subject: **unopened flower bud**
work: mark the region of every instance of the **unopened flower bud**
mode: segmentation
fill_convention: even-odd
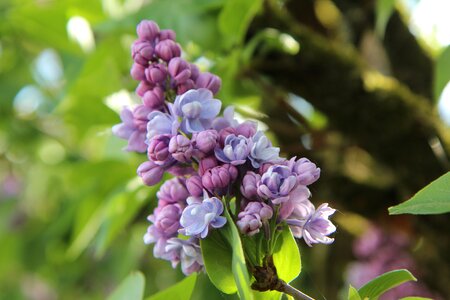
[[[141,177],[145,185],[152,186],[160,182],[164,173],[164,169],[160,166],[151,161],[146,161],[139,166],[137,170],[137,174]]]
[[[191,70],[189,65],[186,61],[179,57],[174,57],[176,58],[171,59],[168,65],[168,69],[169,73],[172,77],[175,83],[176,84],[180,84],[186,82],[191,76]]]
[[[241,185],[240,190],[243,196],[248,199],[253,200],[259,199],[259,197],[257,193],[257,183],[260,181],[261,177],[260,175],[250,171],[248,171],[244,177]]]
[[[169,146],[169,151],[176,160],[182,162],[187,162],[191,159],[192,155],[192,151],[193,151],[191,143],[189,139],[182,135],[176,135],[171,138]]]
[[[133,79],[138,80],[144,80],[146,79],[145,72],[145,67],[137,63],[134,63],[132,66],[130,73]]]
[[[154,137],[150,140],[148,148],[148,155],[149,159],[156,163],[155,164],[159,165],[163,165],[170,159],[169,144],[169,143],[171,139],[171,135],[167,134],[162,134]]]
[[[203,189],[202,180],[200,176],[192,176],[186,180],[186,185],[187,189],[191,195],[195,197],[199,197],[203,195]]]
[[[146,78],[148,82],[155,84],[162,84],[166,78],[167,76],[167,71],[166,67],[162,64],[153,64],[146,68],[145,71],[145,78]]]
[[[155,47],[156,52],[159,57],[163,60],[167,62],[169,62],[172,58],[181,56],[181,49],[179,45],[173,41],[169,39],[165,40],[163,40],[158,43]]]
[[[210,156],[203,159],[199,162],[199,166],[198,171],[201,177],[207,170],[208,170],[218,165],[218,162],[215,156]]]
[[[161,87],[156,87],[148,91],[143,95],[142,100],[145,106],[155,109],[161,107],[164,103],[164,92]]]
[[[152,41],[156,38],[159,33],[159,27],[155,22],[147,20],[143,20],[138,24],[137,29],[137,33],[140,39],[143,40]]]
[[[150,42],[146,41],[142,41],[138,40],[133,44],[132,49],[132,57],[135,62],[143,66],[148,66],[149,60],[150,62],[153,58],[154,50]]]
[[[210,90],[213,94],[216,94],[219,90],[221,86],[221,81],[219,77],[208,72],[207,72],[200,74],[196,80],[196,84],[197,88],[206,88]]]
[[[159,36],[160,41],[169,39],[175,41],[176,37],[176,33],[173,30],[169,29],[163,29],[165,30],[161,30]]]
[[[207,154],[211,152],[216,146],[218,142],[219,136],[219,134],[214,130],[207,130],[194,134],[193,139],[194,143],[194,147],[200,151],[204,154]]]

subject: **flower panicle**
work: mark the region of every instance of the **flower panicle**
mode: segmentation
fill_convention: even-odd
[[[179,264],[186,275],[204,269],[199,240],[206,238],[212,230],[220,230],[227,222],[224,213],[232,197],[236,199],[236,211],[229,211],[241,233],[250,237],[257,235],[262,230],[279,226],[289,226],[295,237],[304,240],[308,247],[318,243],[328,244],[334,242],[330,235],[337,229],[328,218],[336,211],[326,204],[315,207],[310,200],[311,194],[308,187],[320,178],[320,168],[306,158],[284,158],[279,155],[280,149],[273,146],[270,140],[254,121],[239,122],[235,117],[233,106],[225,108],[221,116],[222,102],[215,97],[221,86],[220,78],[208,72],[200,72],[198,68],[181,57],[182,49],[175,39],[175,33],[170,30],[161,30],[155,22],[146,20],[137,25],[138,39],[133,43],[131,51],[134,63],[131,69],[131,76],[140,82],[135,92],[143,102],[134,108],[125,108],[121,114],[122,123],[114,126],[113,133],[129,142],[126,150],[147,153],[147,158],[136,171],[146,185],[152,186],[161,182],[166,172],[175,177],[164,182],[157,193],[158,203],[152,214],[148,218],[150,225],[144,237],[144,243],[154,244],[153,252],[155,257],[170,261],[174,267]]]

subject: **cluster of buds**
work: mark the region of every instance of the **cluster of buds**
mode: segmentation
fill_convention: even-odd
[[[248,121],[240,122],[235,119],[233,107],[226,107],[220,117],[222,102],[214,97],[220,87],[220,80],[217,76],[207,73],[200,74],[195,66],[181,59],[181,47],[174,42],[175,34],[169,30],[160,30],[153,21],[142,21],[137,28],[139,38],[133,45],[132,54],[135,62],[131,72],[133,78],[141,81],[136,92],[142,97],[143,104],[132,110],[126,108],[121,115],[123,123],[115,126],[113,130],[116,135],[128,140],[128,150],[147,153],[148,159],[138,167],[137,172],[145,184],[151,186],[160,183],[165,172],[175,177],[163,183],[157,195],[158,205],[148,219],[151,223],[144,237],[146,244],[154,243],[154,256],[171,261],[175,267],[179,262],[185,275],[202,270],[203,266],[199,240],[207,237],[211,230],[218,230],[228,222],[224,216],[225,204],[233,198],[237,199],[236,211],[229,211],[242,234],[252,236],[268,228],[267,223],[289,226],[295,237],[302,238],[310,246],[316,243],[330,244],[334,240],[328,236],[337,229],[328,219],[336,211],[324,203],[316,209],[309,199],[311,195],[308,187],[320,177],[320,169],[306,158],[288,160],[279,156],[280,148],[274,147],[264,132],[258,130],[256,122]]]

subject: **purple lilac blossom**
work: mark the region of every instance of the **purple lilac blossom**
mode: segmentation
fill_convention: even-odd
[[[178,57],[171,59],[168,65],[168,71],[172,78],[172,79],[176,85],[184,83],[191,77],[191,69],[189,63],[188,63],[184,60],[181,58]]]
[[[313,205],[306,202],[304,208],[297,214],[291,218],[287,219],[286,221],[292,228],[294,227],[293,233],[296,238],[303,238],[306,244],[311,247],[314,244],[318,243],[329,244],[335,240],[327,236],[336,231],[336,227],[327,219],[336,211],[325,203],[319,206],[317,210],[315,209]]]
[[[276,147],[273,147],[270,141],[264,134],[262,131],[259,131],[252,137],[253,145],[251,149],[249,158],[254,168],[258,168],[264,163],[271,163],[276,162],[280,160],[279,153],[280,149]]]
[[[172,58],[181,56],[181,49],[179,45],[175,42],[172,40],[168,39],[160,41],[156,44],[155,49],[156,54],[163,60],[168,63]]]
[[[203,201],[199,203],[197,198],[191,197],[187,199],[188,206],[183,210],[180,222],[182,229],[180,229],[180,233],[189,236],[204,238],[208,235],[209,226],[216,228],[224,226],[227,221],[225,217],[220,216],[223,212],[223,203],[216,197],[209,198],[205,191]]]
[[[277,204],[289,201],[289,194],[294,190],[297,185],[297,178],[292,173],[288,167],[280,165],[272,165],[262,176],[260,182],[258,182],[258,189],[257,191],[259,196],[265,199],[270,199],[272,203]]]
[[[217,116],[220,111],[221,105],[221,101],[213,98],[212,92],[207,89],[201,88],[203,89],[190,90],[180,96],[177,96],[174,103],[175,113],[183,119],[181,123],[181,129],[186,133],[190,133],[199,132],[210,128],[213,119]]]
[[[227,106],[223,112],[223,117],[218,117],[214,120],[212,124],[212,128],[219,132],[223,129],[227,128],[228,127],[234,128],[238,126],[239,125],[238,121],[234,118],[234,107],[232,106]]]
[[[242,233],[251,236],[259,232],[260,227],[262,227],[262,223],[270,219],[273,215],[273,211],[271,207],[264,203],[260,202],[249,202],[243,211],[238,214],[238,220],[236,223],[238,227]]]
[[[154,136],[162,134],[170,134],[175,135],[179,127],[179,124],[176,116],[173,114],[172,105],[168,103],[169,113],[165,113],[160,111],[155,111],[151,112],[148,116],[147,131],[147,140],[150,141]]]
[[[309,198],[311,194],[308,188],[302,185],[298,185],[289,195],[289,200],[281,204],[279,212],[279,219],[283,220],[303,209],[306,201],[310,203]]]
[[[215,154],[217,159],[225,163],[229,163],[235,165],[240,165],[245,163],[250,153],[250,149],[252,148],[253,144],[251,140],[241,135],[238,136],[234,135],[228,135],[225,140],[223,149],[217,148],[215,150]]]
[[[184,240],[177,238],[172,238],[167,241],[165,249],[166,252],[170,253],[174,253],[173,258],[171,259],[173,268],[180,262],[181,266],[182,272],[187,276],[195,272],[198,272],[202,270],[204,265],[200,247],[198,243],[198,239],[192,238],[188,240]]]
[[[138,40],[133,43],[132,48],[132,57],[135,62],[143,66],[147,66],[149,62],[153,59],[154,51],[154,47],[153,49],[151,42],[147,41]]]
[[[298,160],[296,160],[296,157],[294,157],[288,161],[287,164],[291,169],[291,170],[297,177],[299,184],[305,185],[309,185],[317,181],[320,176],[320,168],[319,168],[307,158],[301,158]]]
[[[257,130],[257,123],[253,121],[245,121],[237,126],[235,129],[236,129],[236,135],[242,135],[248,138],[250,138],[254,136],[256,134]]]
[[[126,148],[127,151],[144,152],[147,150],[147,146],[145,142],[146,130],[148,120],[147,116],[151,111],[151,109],[143,105],[139,105],[131,111],[130,109],[125,107],[122,111],[120,115],[122,122],[121,124],[114,125],[112,129],[113,134],[123,139],[128,140],[128,144]]]
[[[411,242],[406,234],[400,232],[390,231],[385,231],[378,227],[372,225],[353,243],[353,251],[358,260],[350,265],[347,271],[347,281],[354,286],[358,288],[374,278],[388,271],[399,269],[407,269],[417,276],[421,274],[413,258],[410,253]],[[380,300],[399,299],[411,295],[424,297],[428,297],[434,299],[443,299],[440,295],[434,294],[419,280],[419,282],[411,282],[405,283],[391,290],[380,296]]]
[[[158,63],[154,63],[148,66],[145,70],[145,77],[148,82],[156,85],[164,83],[164,82],[167,77],[167,68],[164,64]]]

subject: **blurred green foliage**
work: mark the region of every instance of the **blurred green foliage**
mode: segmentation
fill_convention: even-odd
[[[157,188],[144,188],[135,174],[136,168],[146,157],[123,152],[124,142],[111,135],[110,127],[120,121],[116,111],[129,100],[135,100],[133,90],[137,84],[128,76],[131,63],[130,46],[135,37],[135,28],[141,19],[154,19],[164,28],[174,29],[189,58],[200,62],[200,66],[209,68],[213,61],[220,61],[222,45],[216,19],[224,1],[171,1],[157,0],[145,5],[142,1],[106,1],[73,0],[61,1],[8,0],[0,2],[0,197],[0,299],[104,299],[133,269],[143,270],[146,280],[146,296],[171,285],[183,277],[179,270],[173,270],[168,263],[152,258],[151,248],[143,244],[142,237],[147,227],[146,216],[151,212]],[[204,278],[205,291],[214,290]],[[69,33],[75,28],[79,39]]]

